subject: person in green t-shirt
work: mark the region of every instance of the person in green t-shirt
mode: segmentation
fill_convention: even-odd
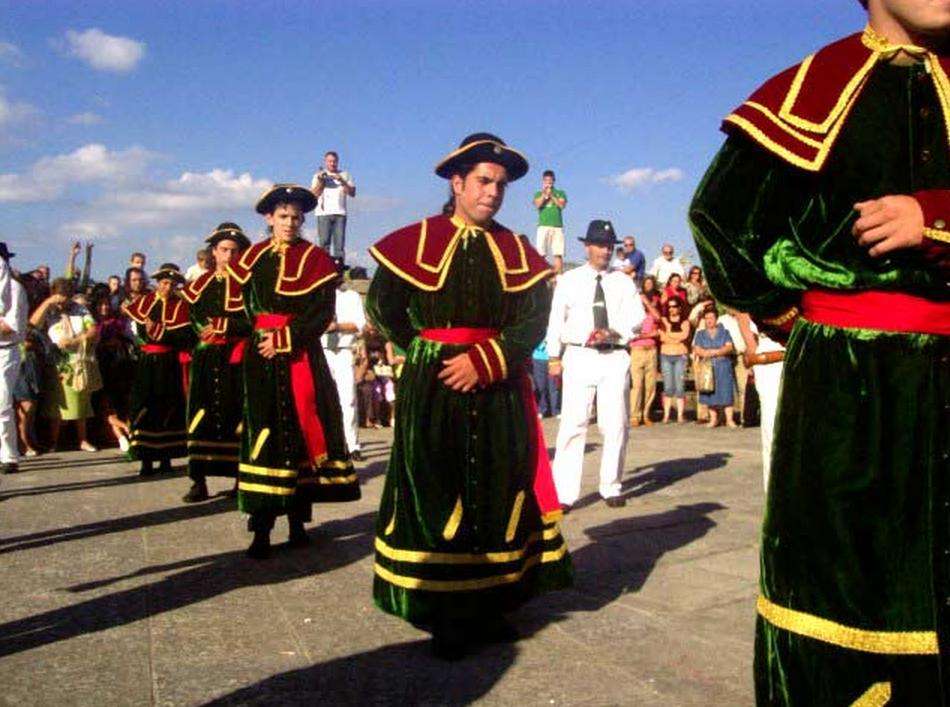
[[[556,271],[560,272],[563,266],[564,242],[562,211],[567,203],[567,196],[565,192],[554,188],[555,176],[553,170],[546,170],[542,177],[542,188],[534,196],[534,204],[538,211],[539,217],[536,238],[536,248],[545,257],[553,256],[553,263]]]

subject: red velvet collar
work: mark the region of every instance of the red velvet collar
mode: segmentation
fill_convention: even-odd
[[[223,306],[225,312],[234,312],[243,310],[243,299],[240,284],[230,272],[225,273],[225,292]],[[216,277],[216,271],[208,271],[186,285],[180,292],[181,297],[190,304],[196,303],[205,289]]]
[[[439,214],[400,229],[386,236],[370,248],[370,252],[380,265],[423,291],[438,291],[443,286],[454,255],[466,232],[466,225]],[[507,292],[522,292],[552,273],[546,260],[534,249],[523,235],[517,235],[501,225],[494,223],[487,230],[477,229],[479,235],[483,233],[493,256],[503,290]]]
[[[246,283],[252,274],[254,266],[265,253],[272,252],[280,259],[275,287],[275,293],[290,296],[297,296],[309,293],[321,285],[337,277],[337,270],[333,261],[324,250],[304,239],[298,239],[285,247],[274,243],[272,238],[259,242],[244,251],[236,263],[229,263],[228,268],[230,274],[242,285]]]
[[[159,298],[153,291],[137,299],[126,308],[127,315],[139,324],[144,324],[150,320],[150,315],[154,307],[161,306],[160,318],[156,322],[164,325],[166,329],[175,329],[189,324],[189,312],[187,304],[176,294],[172,294],[166,299]]]
[[[766,149],[793,165],[811,171],[821,170],[852,107],[866,84],[868,77],[879,61],[889,58],[898,49],[869,29],[829,44],[797,65],[787,69],[767,81],[723,121],[722,129],[728,133],[737,132],[744,134]],[[950,144],[950,57],[933,55],[919,48],[907,47],[910,51],[918,53],[927,64],[941,101]]]

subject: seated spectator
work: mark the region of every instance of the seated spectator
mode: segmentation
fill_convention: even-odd
[[[696,334],[694,349],[694,354],[701,359],[711,361],[714,381],[714,391],[706,393],[701,392],[699,396],[701,402],[709,407],[709,418],[708,427],[716,427],[718,420],[717,412],[720,407],[724,410],[725,424],[732,429],[738,427],[733,419],[734,385],[732,359],[734,347],[731,337],[725,327],[718,322],[718,316],[715,308],[710,307],[703,313],[703,325]]]
[[[702,269],[698,266],[694,266],[690,268],[685,286],[687,297],[687,305],[694,306],[700,301],[710,299],[710,293],[702,274]]]

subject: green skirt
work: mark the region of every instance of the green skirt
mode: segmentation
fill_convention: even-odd
[[[437,377],[442,360],[462,350],[416,339],[410,348],[401,378],[393,445],[377,522],[374,600],[382,610],[417,624],[428,624],[440,617],[476,618],[515,608],[539,592],[570,586],[573,574],[569,552],[554,519],[543,519],[533,494],[535,439],[532,420],[527,417],[522,385],[517,376],[483,390],[463,395],[450,390]]]
[[[786,355],[762,538],[761,581],[755,654],[756,694],[760,705],[849,705],[863,698],[870,704],[921,705],[946,704],[950,682],[946,676],[950,634],[950,440],[947,409],[950,398],[950,343],[946,337],[843,329],[800,321],[793,332]]]

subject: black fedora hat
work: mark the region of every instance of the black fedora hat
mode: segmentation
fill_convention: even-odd
[[[231,240],[235,242],[240,250],[244,250],[251,245],[250,241],[237,224],[230,222],[225,222],[218,225],[216,229],[204,240],[211,247],[215,247],[221,240]]]
[[[588,226],[586,236],[578,239],[586,244],[593,245],[615,245],[619,242],[617,238],[615,230],[610,221],[604,220],[592,220]]]
[[[508,175],[508,181],[512,182],[524,176],[529,170],[527,159],[519,152],[508,146],[498,137],[489,133],[474,133],[464,138],[458,148],[441,160],[436,166],[435,171],[438,176],[447,179],[451,178],[459,165],[486,162],[496,163],[506,168]]]
[[[0,258],[7,260],[15,256],[15,253],[9,252],[7,246],[5,242],[0,242]]]
[[[150,275],[150,278],[156,281],[159,281],[163,279],[170,279],[179,284],[185,283],[185,279],[177,265],[173,263],[163,263],[158,269]]]
[[[292,183],[278,183],[266,191],[257,202],[255,209],[258,213],[263,215],[272,213],[278,204],[285,203],[297,203],[305,214],[316,208],[317,199],[309,189]]]

